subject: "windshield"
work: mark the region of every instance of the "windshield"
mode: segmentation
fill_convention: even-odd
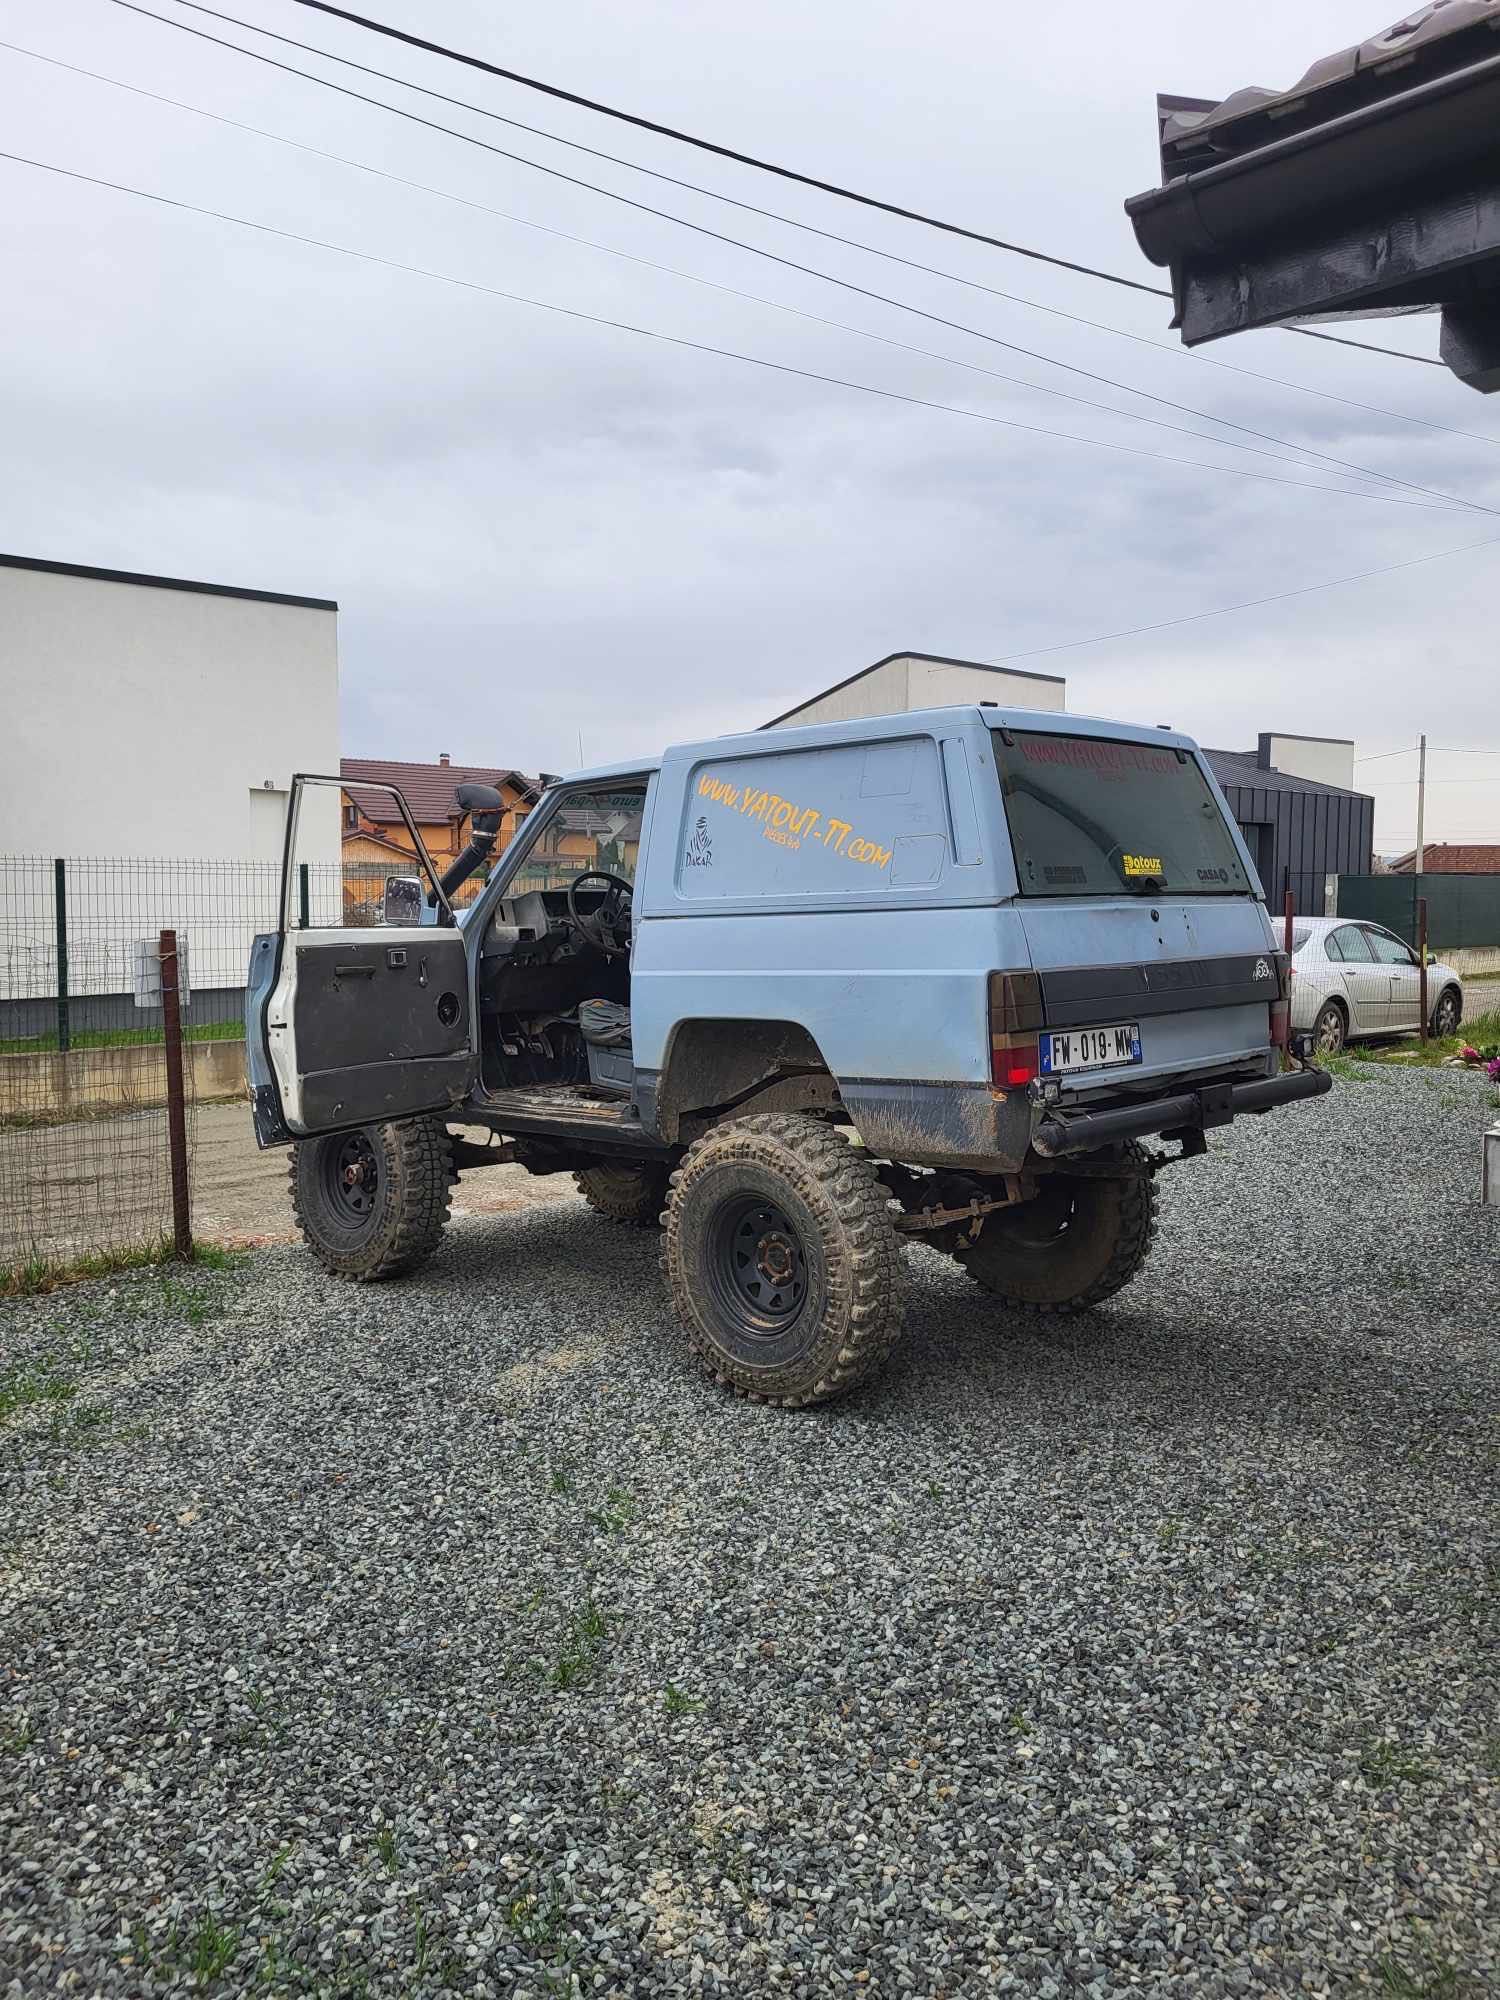
[[[1013,730],[995,731],[993,737],[1021,893],[1030,896],[1079,896],[1127,893],[1247,894],[1251,886],[1223,813],[1193,757],[1168,746]]]

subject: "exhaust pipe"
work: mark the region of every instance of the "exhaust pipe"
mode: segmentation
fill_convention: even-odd
[[[489,859],[497,842],[504,806],[501,794],[493,786],[467,781],[456,788],[456,803],[461,811],[472,816],[470,842],[441,877],[441,888],[449,896]]]

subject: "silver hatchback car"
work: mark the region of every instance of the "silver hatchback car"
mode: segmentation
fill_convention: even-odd
[[[1421,1018],[1420,969],[1415,951],[1394,934],[1368,921],[1334,917],[1309,917],[1294,920],[1290,1023],[1295,1031],[1313,1033],[1320,1054],[1336,1054],[1348,1040],[1418,1032]],[[1442,1037],[1455,1033],[1462,1019],[1464,998],[1461,978],[1453,968],[1429,956],[1427,977],[1431,1032]]]

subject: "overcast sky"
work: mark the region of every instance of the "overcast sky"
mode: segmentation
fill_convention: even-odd
[[[344,753],[567,768],[706,734],[753,725],[888,652],[908,648],[1066,673],[1072,709],[1177,725],[1216,747],[1248,748],[1262,728],[1356,738],[1362,758],[1429,737],[1469,752],[1432,758],[1427,838],[1500,838],[1500,751],[1494,608],[1500,547],[1164,633],[1044,655],[1040,649],[1480,542],[1500,524],[1483,514],[1282,484],[1069,442],[748,367],[0,162],[5,293],[0,549],[339,599]],[[1381,0],[1264,0],[1252,11],[1174,0],[1026,8],[957,0],[767,0],[740,10],[669,0],[573,0],[515,10],[472,0],[369,0],[382,17],[659,119],[974,226],[1149,279],[1120,205],[1156,179],[1154,92],[1218,97],[1248,82],[1288,86],[1314,58],[1386,26]],[[8,150],[492,287],[1025,424],[1327,489],[1362,483],[1314,459],[1297,466],[1167,430],[995,380],[985,368],[1209,433],[1217,428],[691,233],[97,0],[2,0],[0,36],[29,48],[550,228],[967,363],[928,358],[739,298],[1,50]],[[1160,353],[724,206],[149,0],[159,11],[283,56],[560,168],[999,337],[1357,466],[1500,509],[1500,408],[1441,372],[1267,332],[1206,351],[1326,395],[1250,380],[1180,352],[1162,303],[866,212],[395,46],[283,0],[215,0],[232,13],[542,127],[1036,301],[1159,340]],[[1362,762],[1382,850],[1412,843],[1416,757]],[[1348,330],[1434,354],[1435,319]],[[1330,394],[1472,434],[1464,437],[1348,407]]]

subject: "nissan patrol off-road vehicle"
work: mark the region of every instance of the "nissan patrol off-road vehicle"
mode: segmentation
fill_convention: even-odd
[[[318,929],[297,921],[297,825],[333,778],[298,777],[290,799],[281,931],[255,940],[248,990],[248,1060],[259,1144],[293,1143],[290,1181],[301,1234],[328,1271],[358,1280],[410,1273],[437,1248],[458,1174],[509,1160],[536,1174],[569,1173],[602,1216],[663,1229],[663,1265],[674,1306],[706,1370],[737,1392],[789,1407],[827,1401],[870,1375],[898,1332],[903,1238],[950,1253],[995,1300],[1032,1311],[1080,1311],[1110,1297],[1140,1269],[1154,1237],[1157,1169],[1204,1152],[1206,1130],[1327,1089],[1329,1076],[1287,1056],[1287,975],[1246,849],[1197,746],[1179,734],[1063,715],[958,707],[716,739],[554,782],[498,857],[499,796],[475,785],[459,792],[473,828],[468,848],[440,874],[398,794],[421,874],[387,883],[383,925]]]

